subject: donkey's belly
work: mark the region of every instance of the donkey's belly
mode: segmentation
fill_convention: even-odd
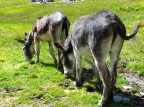
[[[48,42],[52,41],[51,40],[51,37],[49,33],[45,33],[47,34],[42,34],[40,37],[41,41]]]
[[[79,54],[87,59],[93,59],[93,57],[91,53],[90,49],[87,45],[86,47],[80,47],[78,50]]]

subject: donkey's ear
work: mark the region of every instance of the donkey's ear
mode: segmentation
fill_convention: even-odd
[[[25,41],[20,39],[14,39],[18,41],[17,42],[24,44],[25,44]]]
[[[25,33],[25,37],[26,36],[29,34]]]
[[[62,45],[58,44],[59,43],[54,43],[54,44],[57,48],[59,50],[63,53],[65,52],[65,50]]]

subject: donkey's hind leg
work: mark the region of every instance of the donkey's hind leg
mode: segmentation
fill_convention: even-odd
[[[119,36],[118,35],[114,42],[110,50],[110,71],[112,78],[112,83],[111,92],[111,96],[110,96],[112,100],[113,98],[113,90],[116,82],[117,74],[117,65],[120,52],[123,45],[124,40]]]
[[[49,46],[50,53],[53,59],[56,66],[57,66],[57,59],[56,59],[54,51],[52,41],[51,43],[50,41]]]

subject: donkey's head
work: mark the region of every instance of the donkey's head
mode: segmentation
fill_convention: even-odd
[[[63,63],[64,74],[70,75],[74,73],[75,68],[76,64],[75,66],[75,61],[76,61],[73,53],[73,49],[71,43],[67,43],[69,44],[65,43],[64,47],[61,45],[57,43],[54,43],[57,48],[61,51],[61,59]]]
[[[31,60],[32,59],[35,52],[34,50],[33,43],[33,33],[30,32],[29,34],[25,33],[25,39],[24,40],[16,39],[18,42],[24,44],[23,50],[24,52],[24,56],[25,60]]]

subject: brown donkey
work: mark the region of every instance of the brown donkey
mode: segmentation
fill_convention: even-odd
[[[39,60],[40,50],[40,41],[48,42],[49,47],[50,49],[50,53],[52,56],[54,60],[55,65],[60,69],[62,68],[62,63],[60,57],[59,58],[59,63],[57,66],[57,60],[54,53],[53,44],[55,42],[62,44],[63,44],[68,35],[68,31],[70,26],[70,23],[66,16],[62,13],[60,12],[56,12],[49,15],[43,17],[39,17],[36,21],[32,29],[29,34],[25,33],[25,38],[26,39],[22,40],[17,39],[17,41],[23,44],[24,44],[24,48],[23,48],[25,60],[31,60],[33,57],[34,53],[36,53],[36,62],[40,61]],[[60,55],[60,51],[58,51],[58,56]],[[34,50],[34,45],[32,44],[35,44],[35,48]]]

